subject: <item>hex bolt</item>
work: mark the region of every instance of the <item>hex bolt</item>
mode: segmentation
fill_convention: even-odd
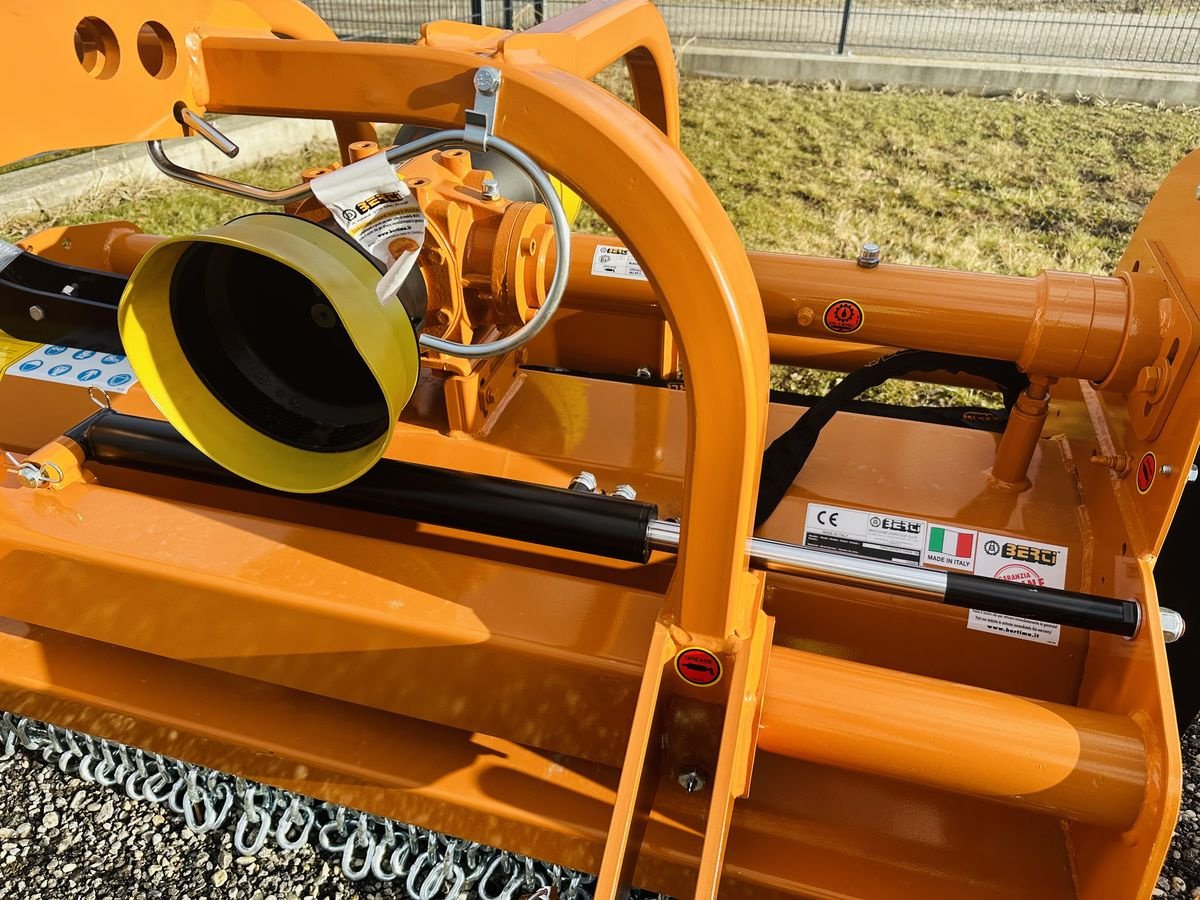
[[[34,305],[29,308],[28,312],[31,319],[36,322],[40,322],[46,319],[47,315],[45,309],[39,305]]]
[[[620,499],[631,501],[636,500],[636,491],[634,487],[628,484],[619,484],[613,490],[611,496]]]
[[[1174,471],[1174,467],[1170,464],[1163,464],[1160,468],[1161,474],[1165,477],[1170,477]]]
[[[635,374],[638,379],[645,380],[650,380],[653,376],[651,369],[647,367],[641,367],[636,370]]]
[[[1147,366],[1139,371],[1134,389],[1135,392],[1144,393],[1152,395],[1156,393],[1160,385],[1163,373],[1160,367],[1156,366]]]
[[[498,90],[501,80],[501,76],[499,70],[492,67],[483,67],[475,71],[474,80],[474,84],[477,90],[486,95],[492,95]]]
[[[582,471],[571,480],[568,486],[569,490],[586,493],[595,493],[597,489],[598,483],[596,477],[591,473],[586,471]]]
[[[1200,466],[1193,464],[1190,468],[1188,476],[1188,483],[1196,482],[1200,474]]]
[[[703,773],[696,769],[687,769],[679,773],[677,781],[682,788],[689,794],[695,793],[704,789],[706,785],[706,779]]]
[[[484,179],[482,183],[483,198],[489,201],[494,201],[500,199],[500,195],[498,182],[494,179]]]
[[[882,257],[881,249],[879,245],[873,242],[867,242],[862,245],[859,255],[857,259],[857,263],[860,267],[869,269],[877,267],[880,264]]]

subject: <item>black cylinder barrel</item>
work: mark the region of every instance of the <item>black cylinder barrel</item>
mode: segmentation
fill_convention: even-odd
[[[1134,600],[1117,600],[1080,593],[1004,581],[957,573],[948,573],[944,601],[951,605],[1115,634],[1131,638],[1137,634],[1141,623],[1141,606]]]
[[[646,528],[657,516],[656,505],[532,484],[497,477],[459,472],[385,459],[354,482],[329,492],[298,495],[270,490],[234,475],[197,450],[167,422],[103,410],[69,431],[67,436],[79,444],[89,459],[99,463],[384,515],[628,561],[647,562],[650,552]]]

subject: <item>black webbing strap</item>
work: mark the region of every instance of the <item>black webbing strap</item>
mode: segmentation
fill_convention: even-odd
[[[995,383],[1003,393],[1006,408],[1011,408],[1018,395],[1028,385],[1028,379],[1012,363],[928,351],[902,350],[876,360],[848,375],[802,415],[791,428],[774,441],[764,453],[755,518],[756,529],[768,520],[807,461],[823,428],[841,408],[867,390],[893,378],[918,372],[943,372],[972,375]]]

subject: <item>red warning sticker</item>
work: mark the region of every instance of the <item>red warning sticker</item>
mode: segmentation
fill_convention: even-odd
[[[1136,476],[1136,483],[1139,493],[1144,494],[1148,492],[1152,486],[1158,468],[1155,455],[1151,452],[1146,452],[1142,457],[1137,467]]]
[[[862,327],[864,320],[864,314],[862,309],[856,302],[846,299],[841,299],[830,305],[826,310],[823,318],[823,322],[827,330],[840,334],[847,334],[855,332]]]
[[[675,658],[675,668],[679,676],[688,683],[699,686],[709,686],[717,683],[722,677],[723,669],[720,659],[710,651],[700,647],[690,647],[680,651]]]

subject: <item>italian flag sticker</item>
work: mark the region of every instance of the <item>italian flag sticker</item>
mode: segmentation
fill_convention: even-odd
[[[932,524],[929,529],[929,536],[925,554],[925,562],[932,565],[972,571],[974,567],[974,559],[977,535],[976,531],[950,528]]]

